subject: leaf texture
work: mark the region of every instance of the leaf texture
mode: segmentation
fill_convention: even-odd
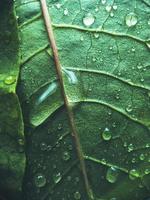
[[[143,0],[135,1],[126,0],[122,1],[100,1],[96,0],[90,1],[78,0],[64,1],[47,1],[48,8],[52,19],[53,29],[59,54],[65,92],[68,102],[73,111],[74,123],[79,137],[89,183],[94,197],[89,197],[85,188],[85,183],[81,173],[82,169],[76,151],[76,147],[68,121],[68,115],[61,92],[60,83],[57,76],[53,54],[49,44],[39,1],[28,1],[16,1],[16,11],[19,17],[19,24],[21,41],[22,63],[18,91],[23,108],[27,129],[27,166],[24,184],[25,199],[35,200],[78,199],[87,200],[91,199],[118,200],[146,200],[149,196],[149,189],[150,156],[149,152],[150,142],[150,106],[149,102],[150,94],[150,77],[149,69],[150,65],[149,48],[150,33],[149,16],[150,9],[148,1]]]

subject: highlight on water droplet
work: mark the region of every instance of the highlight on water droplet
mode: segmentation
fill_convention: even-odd
[[[107,5],[106,8],[105,8],[107,12],[110,12],[112,10],[112,6],[111,5]]]
[[[109,141],[110,140],[112,136],[110,130],[107,128],[105,128],[102,134],[102,138],[107,141]]]
[[[94,14],[88,13],[84,16],[83,20],[83,24],[87,27],[90,27],[95,21],[95,17],[92,15]]]
[[[44,187],[46,183],[46,178],[43,174],[39,173],[35,175],[34,180],[34,184],[35,182],[36,187]]]
[[[101,2],[104,6],[106,4],[107,0],[101,0]]]
[[[66,17],[69,13],[68,9],[66,7],[64,10],[64,14]]]
[[[81,199],[81,195],[79,191],[76,191],[73,196],[74,196],[74,199],[79,200]]]
[[[77,77],[73,71],[68,70],[64,68],[62,68],[62,70],[66,75],[69,81],[69,83],[74,84],[76,84],[78,81]]]
[[[10,85],[15,83],[16,82],[16,78],[14,76],[10,75],[11,76],[7,76],[4,80],[4,82],[6,85]]]
[[[131,111],[132,113],[133,108],[132,110],[132,105],[130,104],[128,104],[126,108],[126,111],[130,113]]]
[[[99,38],[99,33],[94,33],[94,36],[96,39]]]
[[[106,180],[111,183],[115,183],[117,180],[119,174],[119,170],[114,167],[109,167],[111,168],[108,168],[106,175]]]
[[[40,148],[42,151],[46,151],[47,149],[47,144],[43,142],[40,144]]]
[[[141,156],[139,157],[142,162],[145,158],[145,155],[143,153],[139,155]]]
[[[128,14],[127,14],[125,18],[126,25],[129,27],[132,27],[136,25],[138,21],[138,18],[136,14],[132,12]]]
[[[128,152],[134,151],[133,150],[134,148],[132,143],[128,145]]]

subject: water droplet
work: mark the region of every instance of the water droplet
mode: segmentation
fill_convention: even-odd
[[[107,181],[111,183],[115,183],[117,180],[119,173],[118,169],[114,168],[115,167],[111,167],[107,170],[106,177]]]
[[[136,159],[134,158],[133,157],[131,162],[134,163],[136,162]]]
[[[128,152],[129,152],[133,151],[134,147],[133,149],[133,144],[129,144],[128,147]]]
[[[94,36],[96,39],[99,38],[99,33],[94,33]]]
[[[130,50],[133,52],[135,52],[135,48],[134,47]]]
[[[113,9],[116,10],[117,10],[118,6],[117,5],[113,5]]]
[[[95,12],[98,12],[99,10],[99,8],[97,6],[95,9]]]
[[[137,66],[137,70],[138,68],[139,70],[143,68],[143,66],[140,62]]]
[[[77,190],[74,194],[74,199],[78,200],[81,199],[81,195]]]
[[[13,76],[9,76],[5,78],[4,83],[8,85],[10,85],[16,82],[16,78]]]
[[[63,68],[62,71],[63,69],[63,71],[66,75],[68,79],[69,83],[74,84],[76,84],[78,81],[76,76],[74,72]]]
[[[64,10],[64,14],[66,17],[69,13],[67,8],[65,8]]]
[[[40,145],[40,149],[43,151],[46,151],[47,150],[47,146],[43,141]]]
[[[65,151],[64,153],[63,151],[63,156],[62,157],[64,161],[68,161],[70,159],[70,155],[69,152]]]
[[[150,41],[146,43],[147,47],[150,48]]]
[[[143,160],[145,159],[145,155],[144,154],[140,154],[140,158],[139,156],[140,160],[144,161]]]
[[[114,17],[114,13],[112,11],[110,14],[111,17]]]
[[[112,8],[112,6],[111,5],[107,5],[105,9],[106,9],[107,12],[110,12]]]
[[[126,147],[127,147],[127,142],[124,142],[123,146]]]
[[[137,15],[136,14],[132,12],[132,13],[127,14],[125,19],[126,23],[126,24],[128,27],[132,27],[136,25],[138,21]]]
[[[132,105],[129,104],[126,108],[126,111],[130,113],[131,111],[132,113]]]
[[[95,17],[90,13],[89,13],[85,15],[83,19],[83,23],[86,27],[90,27],[95,21]]]
[[[61,123],[59,123],[57,128],[58,130],[62,130],[63,126]]]
[[[107,0],[101,0],[101,2],[104,6],[106,4]]]
[[[57,9],[60,9],[62,5],[63,4],[58,3],[55,5]]]
[[[24,146],[25,142],[24,139],[20,138],[18,139],[18,143],[20,146]]]
[[[107,141],[111,139],[112,136],[110,130],[107,128],[105,128],[102,134],[102,138]]]
[[[84,41],[84,37],[82,35],[80,38],[81,41]]]
[[[55,81],[56,82],[53,82],[49,85],[48,85],[44,91],[39,97],[36,102],[36,105],[39,105],[41,103],[48,97],[56,92],[58,85],[59,84]]]
[[[94,56],[92,59],[93,62],[96,62],[96,58]]]
[[[134,179],[139,177],[139,174],[137,170],[135,169],[133,169],[129,171],[129,177],[131,180],[135,180]]]
[[[144,173],[146,174],[146,175],[150,173],[150,169],[145,169]]]
[[[150,25],[150,18],[148,21],[148,25]]]
[[[46,179],[44,175],[40,173],[36,174],[34,178],[34,182],[36,186],[37,187],[41,187],[45,186],[46,182]]]
[[[144,82],[144,78],[141,78],[140,81],[143,82]]]
[[[59,183],[61,179],[62,178],[61,173],[58,173],[54,175],[53,178],[54,181],[57,185],[58,181]]]

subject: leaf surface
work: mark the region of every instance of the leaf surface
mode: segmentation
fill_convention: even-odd
[[[149,5],[147,1],[131,1],[127,0],[121,1],[80,1],[76,0],[68,1],[47,1],[49,10],[52,20],[54,33],[58,49],[66,97],[73,110],[74,120],[80,142],[86,168],[89,184],[95,199],[112,199],[123,200],[128,199],[143,200],[149,197],[149,173],[150,169],[149,158],[150,134],[149,136],[150,118],[150,84],[149,29]],[[28,162],[24,184],[26,199],[40,199],[44,200],[51,199],[79,199],[88,200],[93,198],[86,195],[85,184],[81,173],[82,169],[76,151],[76,147],[68,121],[68,116],[61,93],[61,88],[56,73],[52,50],[49,46],[48,38],[39,1],[16,1],[16,9],[19,17],[22,57],[22,64],[20,80],[18,91],[24,110],[24,114],[29,132],[28,136],[27,153]],[[41,174],[42,186],[37,183]]]

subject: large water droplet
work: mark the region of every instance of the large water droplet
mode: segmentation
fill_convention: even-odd
[[[135,180],[134,179],[139,177],[139,174],[137,170],[135,169],[133,169],[129,171],[129,177],[131,180]]]
[[[70,155],[69,152],[65,151],[65,153],[64,151],[62,157],[64,161],[68,161],[70,159]]]
[[[111,139],[112,136],[110,130],[107,128],[105,128],[102,134],[102,138],[107,141]]]
[[[49,85],[48,85],[44,91],[39,97],[36,102],[36,105],[38,105],[44,101],[47,97],[55,93],[57,89],[58,85],[59,84],[55,81],[56,82],[53,82]]]
[[[76,84],[78,81],[76,76],[74,72],[63,68],[64,69],[62,69],[64,73],[65,73],[69,81],[69,83],[74,84]]]
[[[86,27],[90,27],[95,21],[95,16],[94,18],[93,14],[89,13],[85,15],[83,19],[83,23]]]
[[[76,191],[74,194],[74,199],[78,200],[81,199],[81,195],[80,192]]]
[[[59,182],[60,182],[60,181],[62,177],[60,172],[56,174],[54,174],[53,179],[56,184]]]
[[[16,78],[13,76],[9,76],[5,78],[4,83],[8,85],[10,85],[16,82]]]
[[[107,181],[111,183],[115,183],[117,180],[119,173],[118,169],[114,168],[115,167],[111,167],[107,170],[106,177]]]
[[[45,186],[46,182],[46,178],[43,174],[39,173],[37,174],[36,174],[34,178],[34,182],[36,186],[37,187],[41,187]]]
[[[126,23],[126,24],[128,27],[132,27],[136,25],[138,21],[137,15],[135,13],[131,12],[132,13],[127,14],[125,19]]]

